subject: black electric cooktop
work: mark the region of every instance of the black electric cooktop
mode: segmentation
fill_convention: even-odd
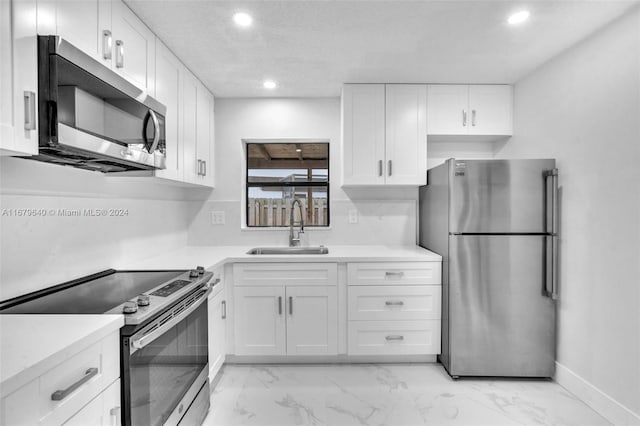
[[[0,303],[0,314],[24,314],[28,313],[51,314],[102,314],[110,310],[128,300],[178,276],[187,271],[183,270],[159,271],[119,271],[109,270],[94,276],[83,278],[59,285],[40,291],[4,301]]]

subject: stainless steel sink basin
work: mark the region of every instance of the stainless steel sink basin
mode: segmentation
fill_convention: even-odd
[[[259,247],[253,248],[247,252],[247,254],[256,255],[317,255],[328,254],[329,251],[327,247],[323,246],[309,246],[307,247]]]

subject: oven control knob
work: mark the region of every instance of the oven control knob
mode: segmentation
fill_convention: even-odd
[[[140,306],[148,306],[150,303],[150,299],[149,295],[143,294],[142,294],[137,297],[137,305]]]
[[[197,278],[199,275],[198,271],[196,270],[191,270],[189,274],[189,277],[193,278]]]
[[[138,308],[137,304],[134,302],[126,302],[123,307],[123,313],[128,314],[132,314],[136,312],[137,312]]]
[[[205,271],[205,268],[201,266],[197,266],[197,268],[196,269],[199,275],[203,275]]]

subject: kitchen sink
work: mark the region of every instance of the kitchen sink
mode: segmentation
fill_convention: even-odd
[[[307,247],[258,247],[250,249],[246,254],[257,255],[285,255],[289,254],[294,255],[315,255],[328,254],[329,251],[327,247],[323,246],[309,246]]]

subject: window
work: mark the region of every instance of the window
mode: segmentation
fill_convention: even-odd
[[[251,142],[247,144],[246,155],[247,168],[246,185],[246,223],[248,227],[290,227],[291,207],[294,199],[300,200],[302,207],[302,217],[305,227],[329,227],[329,142],[297,143],[265,142],[257,143]],[[300,222],[300,211],[297,207],[294,211],[294,225]]]

